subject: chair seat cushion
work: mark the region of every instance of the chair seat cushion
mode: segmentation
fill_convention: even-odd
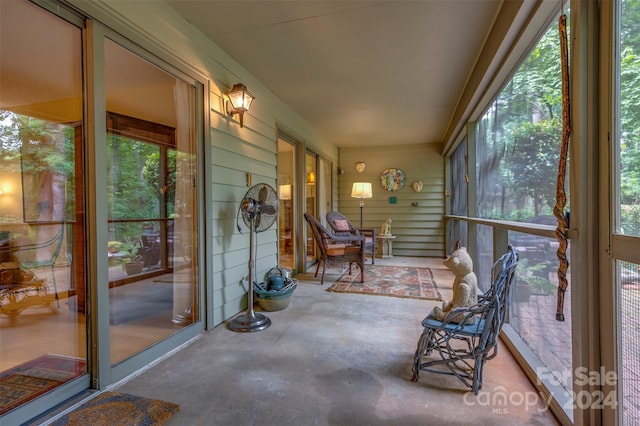
[[[327,246],[326,244],[326,249],[327,255],[332,256],[341,256],[345,254],[347,246],[344,244],[328,244]]]
[[[460,330],[460,324],[456,323],[448,323],[443,329],[448,332],[453,332],[457,330],[458,334],[469,336],[480,335],[484,331],[485,319],[476,317],[474,323],[465,325]],[[444,323],[441,321],[436,319],[432,310],[427,317],[422,321],[422,325],[426,328],[435,329],[440,327]]]
[[[337,220],[333,220],[333,227],[335,231],[350,231],[349,223],[348,220],[344,219],[345,220],[335,219]]]

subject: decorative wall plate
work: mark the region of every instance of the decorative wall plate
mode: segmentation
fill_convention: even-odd
[[[385,170],[381,175],[381,186],[388,191],[396,191],[400,189],[404,186],[404,174],[402,170],[394,168],[390,168]]]

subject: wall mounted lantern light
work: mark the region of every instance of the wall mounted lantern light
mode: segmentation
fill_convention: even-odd
[[[243,114],[248,111],[255,97],[247,91],[246,85],[239,83],[234,85],[231,91],[226,94],[229,100],[226,104],[226,111],[228,115],[232,116],[235,114],[239,114],[239,118],[240,126],[243,127]]]
[[[371,183],[365,182],[354,182],[352,187],[351,198],[360,198],[360,229],[363,225],[363,211],[364,203],[363,199],[368,198],[372,198],[372,187]]]

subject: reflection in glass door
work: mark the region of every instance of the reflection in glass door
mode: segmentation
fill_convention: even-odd
[[[46,392],[50,404],[63,397],[47,391],[84,384],[76,379],[87,373],[86,321],[85,315],[84,188],[82,168],[83,149],[82,32],[79,28],[26,1],[2,1],[0,7],[0,200],[0,373],[5,379],[0,390],[0,416],[37,399]]]
[[[296,156],[296,145],[280,137],[277,142],[278,189],[279,203],[278,217],[279,239],[279,266],[294,271],[296,268],[296,223],[294,214],[296,203],[296,166],[295,162]]]
[[[108,39],[105,44],[107,129],[107,149],[106,156],[108,211],[109,287],[111,365],[124,360],[198,320],[198,276],[196,268],[197,174],[195,131],[195,87],[165,72]]]
[[[313,215],[321,222],[325,223],[325,218],[319,215],[317,200],[317,178],[316,155],[307,151],[305,158],[305,211]],[[307,223],[306,256],[306,262],[308,266],[316,261],[316,246],[310,230]]]

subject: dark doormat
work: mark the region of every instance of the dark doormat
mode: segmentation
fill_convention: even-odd
[[[87,425],[98,426],[153,426],[165,424],[180,408],[177,404],[159,400],[149,399],[133,395],[115,392],[104,392],[52,423],[51,426],[83,426]]]

